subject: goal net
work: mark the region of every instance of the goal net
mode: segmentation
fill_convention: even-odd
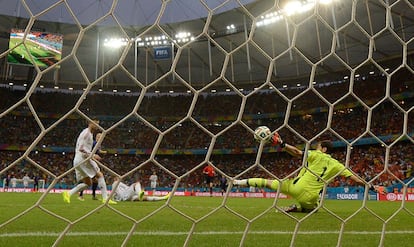
[[[0,217],[0,242],[22,244],[29,235],[41,245],[63,245],[72,243],[167,246],[256,246],[263,245],[303,246],[392,245],[404,245],[401,235],[408,239],[414,230],[412,171],[414,156],[414,58],[414,5],[410,0],[280,0],[268,1],[238,0],[87,1],[53,0],[44,1],[18,0],[4,2],[6,12],[0,12],[1,31],[8,34],[1,37],[0,132],[1,177],[3,181],[3,192],[25,191],[24,174],[30,175],[28,188],[33,185],[33,175],[40,175],[38,198],[28,200],[29,194],[0,193],[0,208],[16,201],[16,207]],[[318,208],[309,213],[290,214],[283,211],[293,200],[279,191],[232,186],[233,180],[260,177],[282,181],[295,177],[303,167],[308,173],[306,157],[291,157],[279,147],[255,141],[253,134],[257,126],[268,126],[273,133],[278,132],[286,142],[308,152],[316,142],[329,139],[333,145],[333,156],[355,175],[367,182],[363,187],[339,176],[324,183]],[[73,194],[71,204],[63,204],[61,193],[77,186],[73,164],[76,139],[92,119],[100,119],[98,130],[103,135],[88,158],[97,162],[111,192],[113,179],[118,178],[127,185],[140,181],[148,196],[162,196],[172,192],[166,201],[145,204],[119,203],[115,205],[89,202],[90,188],[85,191],[85,202],[79,202]],[[15,227],[34,218],[48,222],[41,231],[28,227],[23,229]],[[213,166],[216,175],[206,184],[204,170],[207,165]],[[368,192],[370,185],[378,186],[383,193]],[[156,188],[150,184],[149,176],[157,174]],[[26,198],[30,206],[21,207]],[[13,184],[6,178],[14,175]]]

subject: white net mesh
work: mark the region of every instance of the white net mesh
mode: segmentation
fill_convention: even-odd
[[[53,237],[53,245],[68,244],[74,237],[87,238],[91,224],[99,225],[112,219],[125,223],[111,233],[98,231],[95,236],[119,236],[122,245],[133,245],[144,236],[158,236],[157,245],[167,245],[172,238],[178,246],[210,246],[216,244],[250,246],[268,243],[294,246],[351,245],[360,241],[382,246],[392,234],[412,234],[413,209],[406,204],[411,193],[411,167],[413,158],[413,63],[414,7],[412,1],[373,0],[361,1],[190,1],[160,1],[141,12],[146,1],[85,1],[81,4],[71,0],[48,1],[46,5],[24,0],[15,2],[14,17],[1,17],[17,34],[10,42],[10,47],[0,54],[4,62],[2,77],[6,84],[1,89],[14,91],[12,97],[4,90],[1,117],[3,142],[1,175],[29,172],[42,177],[48,186],[37,201],[17,214],[3,216],[0,226],[5,235],[19,231],[13,226],[26,217],[39,211],[57,228],[51,235],[27,231],[35,236]],[[99,163],[110,185],[111,176],[117,176],[129,183],[147,177],[155,171],[161,187],[170,188],[178,195],[193,195],[208,196],[202,183],[202,170],[206,164],[212,164],[218,175],[231,182],[234,178],[267,177],[282,180],[293,176],[307,162],[282,155],[277,148],[256,144],[253,138],[253,130],[260,125],[268,125],[272,131],[278,131],[287,142],[308,150],[314,141],[332,139],[336,148],[335,157],[370,184],[381,185],[393,190],[385,196],[375,194],[375,199],[392,200],[393,196],[401,200],[389,216],[382,214],[368,201],[374,197],[363,190],[352,193],[333,193],[338,197],[358,196],[361,203],[343,212],[325,201],[329,193],[326,187],[323,192],[319,211],[304,215],[276,213],[285,203],[278,198],[268,202],[252,215],[236,197],[247,193],[239,193],[230,185],[212,195],[225,198],[203,208],[203,196],[188,204],[173,196],[164,203],[145,208],[139,215],[124,211],[121,205],[88,205],[74,213],[65,212],[52,202],[51,195],[74,184],[73,145],[85,121],[97,116],[101,120],[102,144],[109,154]],[[325,183],[330,187],[347,187],[349,181],[335,179]],[[51,50],[50,44],[58,45],[62,38],[58,33],[63,33],[63,52]],[[190,19],[196,8],[201,18],[177,22],[171,21],[172,15],[180,20]],[[376,223],[368,230],[360,226],[368,220]],[[280,196],[267,191],[249,195]],[[33,68],[16,66],[16,63],[34,64]],[[168,215],[175,215],[177,222],[167,222]],[[404,227],[398,228],[396,222],[402,220]],[[319,212],[326,220],[320,224]],[[138,26],[143,16],[146,22]],[[320,233],[330,236],[326,240]]]

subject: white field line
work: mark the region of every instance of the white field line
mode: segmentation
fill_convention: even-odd
[[[0,234],[0,238],[4,237],[8,237],[12,238],[17,237],[56,237],[61,234],[57,232],[21,232],[19,233],[6,233]],[[127,235],[129,232],[101,232],[93,231],[91,232],[68,232],[65,236],[112,236]],[[167,236],[188,235],[188,232],[180,232],[158,231],[153,232],[135,232],[134,235],[149,236]],[[232,232],[228,231],[211,231],[209,232],[195,232],[194,235],[240,235],[244,233],[241,231],[236,231]],[[293,232],[284,231],[251,231],[247,234],[262,235],[289,235]],[[335,234],[339,234],[339,231],[302,231],[297,234],[306,235]],[[382,233],[379,231],[347,231],[343,234],[358,235],[377,235]],[[386,235],[393,234],[413,234],[414,231],[386,231]]]

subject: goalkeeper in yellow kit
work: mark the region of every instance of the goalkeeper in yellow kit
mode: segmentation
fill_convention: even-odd
[[[332,149],[332,145],[330,141],[322,141],[317,143],[316,150],[309,150],[307,154],[307,165],[301,169],[298,175],[294,178],[281,181],[261,178],[252,178],[240,180],[234,180],[232,185],[245,186],[250,186],[262,188],[265,187],[276,191],[280,186],[280,192],[284,194],[289,195],[295,199],[299,205],[293,205],[286,209],[285,212],[310,212],[318,207],[319,199],[319,195],[327,181],[336,176],[339,175],[350,178],[360,184],[365,185],[365,182],[350,172],[345,166],[335,159],[331,157],[328,153]],[[273,145],[280,145],[283,149],[285,151],[293,156],[303,156],[304,152],[291,145],[284,143],[278,133],[275,133],[271,140]],[[375,191],[375,187],[369,184],[368,188]]]

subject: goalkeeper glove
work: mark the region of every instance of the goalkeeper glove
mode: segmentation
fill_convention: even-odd
[[[286,145],[283,141],[279,134],[277,132],[272,136],[271,141],[271,145],[273,146],[280,145],[281,148],[284,148]]]

